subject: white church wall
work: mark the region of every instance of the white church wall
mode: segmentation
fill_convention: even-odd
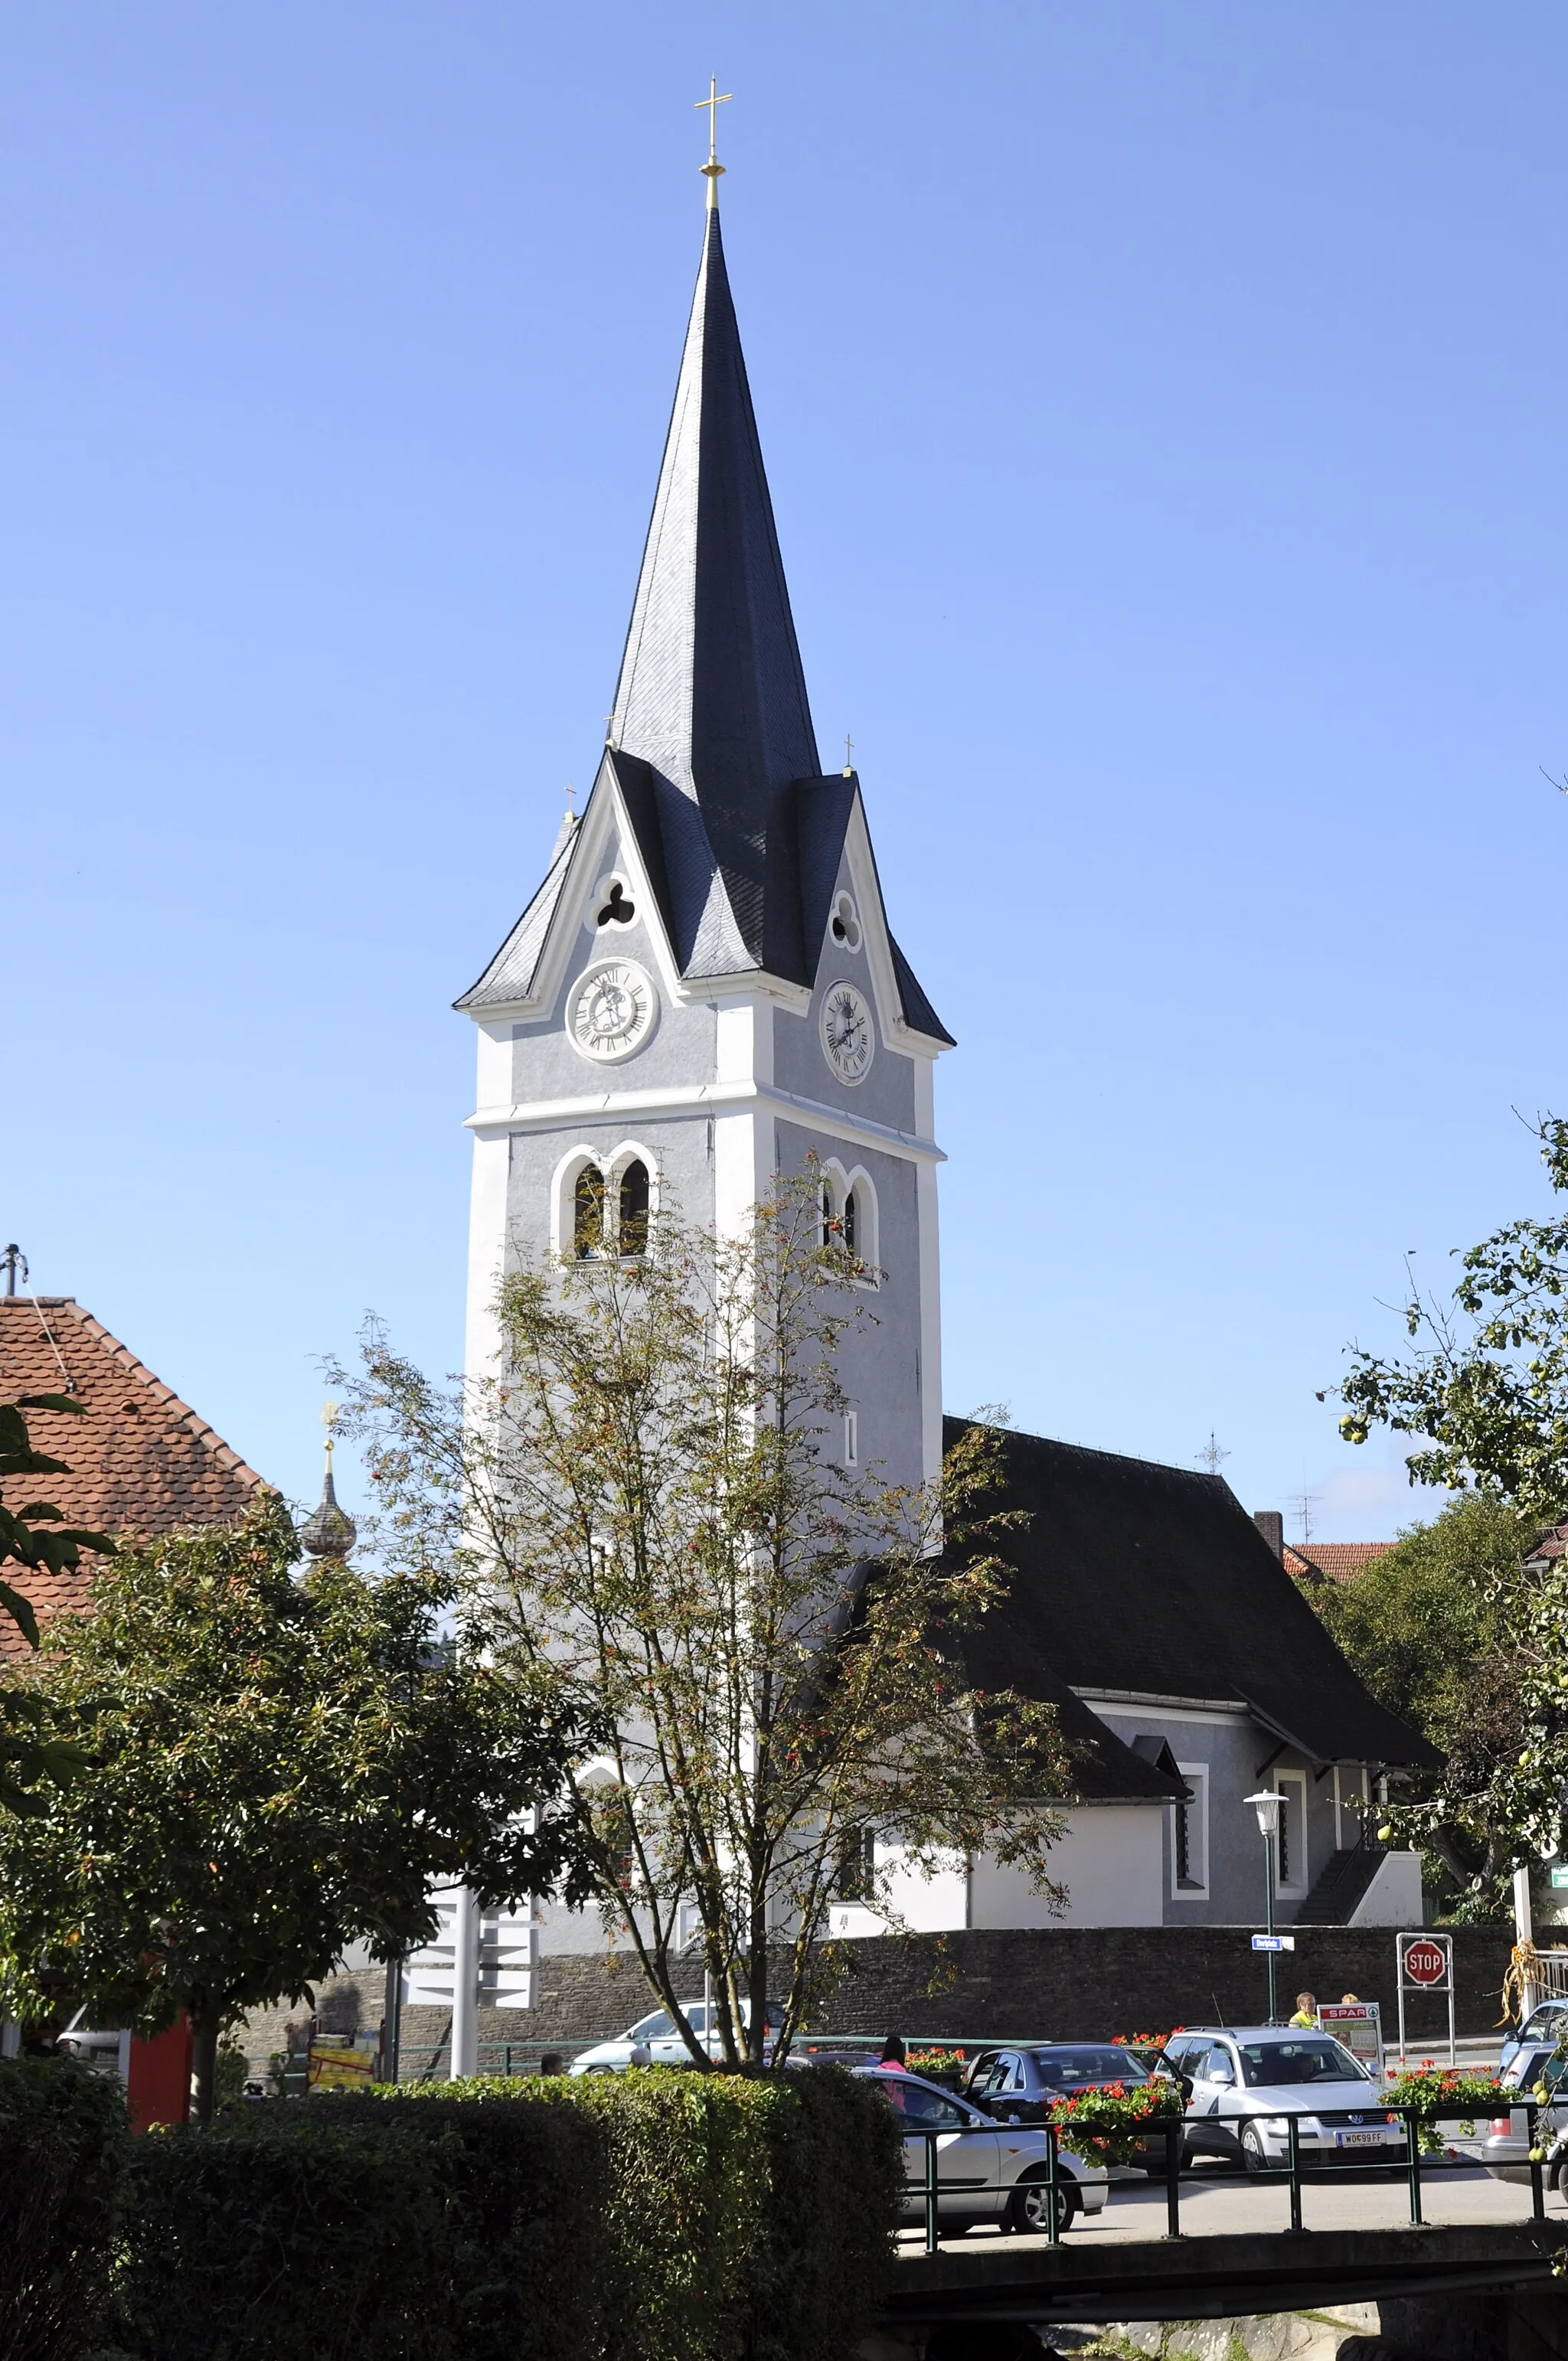
[[[1160,1804],[1109,1805],[1076,1805],[1065,1812],[1066,1831],[1050,1853],[1050,1873],[1069,1889],[1065,1909],[1055,1912],[1046,1897],[1031,1892],[1025,1873],[982,1854],[974,1859],[970,1878],[970,1925],[979,1927],[1025,1927],[1056,1926],[1159,1926],[1163,1917],[1163,1841],[1165,1807]]]

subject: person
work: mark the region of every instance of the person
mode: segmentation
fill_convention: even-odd
[[[1297,2011],[1288,2021],[1291,2026],[1305,2029],[1315,2028],[1317,2005],[1315,1995],[1310,1992],[1300,1992],[1297,1997]]]
[[[906,2047],[903,2037],[891,2034],[884,2042],[881,2055],[880,2063],[902,2068],[906,2065]]]
[[[1351,1992],[1342,1994],[1341,2005],[1361,2005],[1357,1995]]]
[[[552,2077],[560,2075],[564,2070],[564,2059],[562,2052],[545,2051],[541,2058],[539,2070],[541,2077]]]

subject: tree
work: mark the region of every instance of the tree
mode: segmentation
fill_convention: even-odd
[[[1347,1442],[1364,1444],[1374,1425],[1427,1439],[1407,1460],[1410,1481],[1460,1490],[1476,1488],[1546,1522],[1558,1517],[1568,1499],[1568,1214],[1552,1219],[1522,1218],[1506,1224],[1462,1256],[1460,1279],[1447,1304],[1413,1289],[1402,1314],[1417,1350],[1403,1361],[1354,1348],[1351,1372],[1338,1391],[1344,1406],[1339,1429]],[[1548,1116],[1533,1126],[1554,1192],[1568,1193],[1568,1121]]]
[[[841,1431],[840,1344],[872,1317],[870,1273],[824,1220],[818,1175],[781,1183],[740,1238],[720,1240],[659,1213],[633,1252],[513,1272],[499,1293],[501,1349],[496,1369],[455,1390],[433,1385],[371,1331],[362,1376],[343,1382],[393,1529],[421,1563],[445,1565],[477,1599],[496,1666],[554,1721],[598,1727],[598,1751],[578,1758],[565,1802],[608,1930],[625,1929],[651,1989],[675,2018],[695,2065],[711,2061],[679,2008],[693,1969],[679,1960],[684,1914],[694,1914],[725,2068],[761,2059],[770,2009],[782,2019],[773,2054],[784,2056],[822,1985],[827,1906],[850,1856],[863,1875],[869,1835],[928,1862],[947,1851],[991,1849],[1053,1894],[1046,1859],[1071,1780],[1051,1708],[1015,1696],[977,1696],[962,1674],[961,1641],[1004,1588],[985,1507],[995,1443],[971,1433],[950,1457],[939,1488],[901,1488],[839,1464],[826,1441]],[[889,1908],[888,1869],[872,1862],[863,1897]],[[770,1942],[784,1952],[783,1987],[773,1991]]]
[[[1394,1546],[1349,1581],[1304,1587],[1304,1593],[1373,1695],[1420,1730],[1446,1757],[1442,1773],[1420,1781],[1409,1800],[1422,1806],[1419,1818],[1395,1814],[1436,1858],[1442,1882],[1457,1885],[1464,1915],[1489,1916],[1499,1908],[1511,1861],[1508,1832],[1491,1815],[1495,1781],[1517,1759],[1524,1736],[1521,1665],[1516,1627],[1524,1594],[1523,1560],[1539,1537],[1540,1522],[1485,1495],[1468,1494],[1451,1501],[1435,1521],[1407,1527]]]
[[[280,1498],[264,1491],[241,1525],[191,1530],[122,1550],[96,1579],[92,1615],[58,1619],[38,1660],[38,1682],[58,1723],[92,1756],[92,1776],[49,1795],[37,1816],[0,1825],[0,2012],[31,2019],[69,1999],[150,2030],[190,2014],[200,2113],[210,2114],[218,2037],[247,2009],[304,1995],[356,1940],[389,1960],[434,1934],[431,1885],[463,1877],[494,1901],[571,1881],[566,1825],[530,1815],[559,1785],[565,1756],[581,1735],[469,1653],[436,1644],[452,1585],[427,1573],[374,1581],[330,1560],[297,1578],[298,1542]]]
[[[0,1689],[0,1813],[29,1814],[44,1808],[36,1792],[40,1781],[65,1781],[78,1774],[84,1761],[79,1750],[52,1731],[47,1701],[29,1683],[13,1675]],[[113,1541],[99,1532],[67,1526],[60,1510],[49,1502],[34,1499],[14,1509],[0,1500],[0,1562],[55,1575],[78,1571],[83,1550],[113,1554]],[[83,1406],[68,1396],[38,1393],[0,1407],[0,1482],[70,1472],[68,1464],[33,1448],[25,1413],[38,1411],[81,1417]],[[28,1648],[37,1650],[39,1634],[34,1608],[24,1592],[0,1577],[0,1612],[15,1622]]]
[[[1407,1459],[1410,1480],[1477,1494],[1495,1510],[1499,1545],[1511,1515],[1524,1549],[1568,1504],[1568,1216],[1512,1220],[1461,1256],[1459,1280],[1446,1302],[1413,1288],[1402,1313],[1415,1349],[1403,1360],[1356,1348],[1340,1394],[1342,1435],[1361,1444],[1376,1425],[1425,1440]],[[1496,1911],[1508,1871],[1553,1853],[1563,1842],[1563,1741],[1568,1736],[1568,1578],[1552,1563],[1530,1574],[1517,1555],[1511,1568],[1497,1565],[1482,1587],[1495,1643],[1470,1665],[1448,1736],[1448,1760],[1430,1795],[1391,1811],[1388,1823],[1408,1838],[1438,1845],[1464,1876],[1466,1911]],[[1568,1122],[1548,1115],[1534,1127],[1554,1192],[1568,1194]]]

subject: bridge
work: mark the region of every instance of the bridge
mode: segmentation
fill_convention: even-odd
[[[1559,2287],[1564,2320],[1561,2343],[1541,2347],[1568,2354],[1568,2280],[1554,2279],[1553,2258],[1568,2255],[1568,2210],[1556,2199],[1538,2217],[1530,2189],[1499,2184],[1475,2167],[1428,2166],[1422,2174],[1424,2221],[1410,2222],[1398,2189],[1337,2175],[1333,2186],[1305,2176],[1300,2230],[1285,2226],[1287,2190],[1216,2174],[1184,2182],[1181,2235],[1168,2235],[1166,2190],[1143,2180],[1118,2181],[1104,2213],[1078,2221],[1060,2242],[981,2232],[941,2241],[933,2254],[905,2241],[879,2326],[884,2361],[901,2354],[955,2360],[1029,2350],[1031,2331],[1047,2345],[1052,2325],[1210,2319],[1457,2298],[1488,2290],[1536,2290],[1554,2302]],[[1422,2354],[1440,2355],[1442,2339],[1422,2337]]]

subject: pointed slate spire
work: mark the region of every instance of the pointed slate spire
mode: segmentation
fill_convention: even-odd
[[[818,774],[820,766],[715,208],[708,210],[700,269],[610,726],[611,746],[645,763],[700,813],[715,874],[701,934],[708,938],[708,965],[756,963],[762,959],[769,825],[785,785]]]

